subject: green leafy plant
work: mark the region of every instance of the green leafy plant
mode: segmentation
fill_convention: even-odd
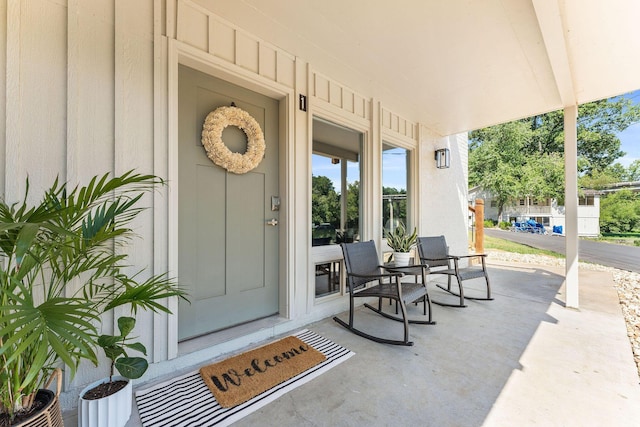
[[[130,171],[110,179],[109,174],[93,177],[87,185],[70,189],[56,179],[38,203],[30,204],[28,178],[24,199],[11,205],[0,200],[0,424],[31,412],[37,389],[42,388],[50,372],[64,363],[73,377],[81,360],[86,359],[97,365],[98,328],[101,314],[118,306],[128,305],[134,314],[139,309],[168,312],[165,299],[175,296],[185,298],[184,292],[164,273],[139,281],[140,273],[128,274],[126,246],[134,234],[129,224],[145,209],[137,206],[144,193],[165,182],[155,176],[136,174]]]
[[[504,221],[500,221],[498,225],[499,228],[503,230],[508,230],[510,229],[512,225],[510,222]]]
[[[123,377],[130,379],[136,379],[141,377],[146,371],[148,367],[148,363],[146,359],[142,357],[129,357],[127,353],[127,349],[135,350],[146,356],[147,355],[145,346],[139,342],[131,342],[129,335],[133,330],[136,322],[135,318],[123,316],[118,318],[118,327],[120,334],[116,336],[112,335],[101,335],[98,339],[98,345],[103,348],[105,354],[110,361],[110,370],[109,383],[113,382],[113,376],[116,368]]]
[[[384,233],[387,240],[387,244],[396,252],[410,252],[415,245],[417,240],[417,231],[415,227],[411,234],[408,234],[404,224],[401,221],[396,228],[390,232],[386,230]]]

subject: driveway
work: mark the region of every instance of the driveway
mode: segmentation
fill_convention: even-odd
[[[640,273],[640,247],[628,246],[580,239],[579,244],[579,260],[582,261],[613,267],[618,269]],[[499,238],[523,244],[536,248],[543,249],[565,254],[565,240],[564,236],[547,235],[507,231],[498,229],[485,229],[485,234],[488,236]]]

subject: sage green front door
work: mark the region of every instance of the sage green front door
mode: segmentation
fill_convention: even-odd
[[[180,301],[178,314],[179,340],[187,339],[278,313],[278,296],[279,210],[272,210],[272,202],[278,202],[278,101],[218,79],[184,66],[179,67],[179,160],[179,263],[178,280],[189,292],[191,304]],[[202,127],[207,114],[221,106],[229,106],[233,104],[248,113],[258,122],[265,136],[266,149],[264,157],[256,168],[242,175],[229,172],[209,159],[201,142]],[[227,126],[222,133],[222,141],[231,152],[244,153],[247,147],[247,137],[243,131],[233,126]]]

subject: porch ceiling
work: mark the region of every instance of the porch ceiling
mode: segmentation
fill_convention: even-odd
[[[440,135],[449,135],[629,92],[640,88],[640,3],[636,0],[405,0],[193,0],[199,4],[266,40],[308,61],[330,76],[336,67],[351,79],[346,83],[365,92],[383,96],[388,106],[409,119],[419,121]]]

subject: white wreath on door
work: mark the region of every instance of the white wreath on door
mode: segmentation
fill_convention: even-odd
[[[202,143],[210,160],[232,173],[241,174],[247,173],[257,167],[263,159],[266,146],[262,130],[256,120],[247,112],[235,106],[228,107],[224,106],[216,109],[208,114],[203,125],[202,136]],[[244,154],[231,152],[222,140],[222,132],[228,126],[235,126],[241,129],[247,136],[247,148]]]

